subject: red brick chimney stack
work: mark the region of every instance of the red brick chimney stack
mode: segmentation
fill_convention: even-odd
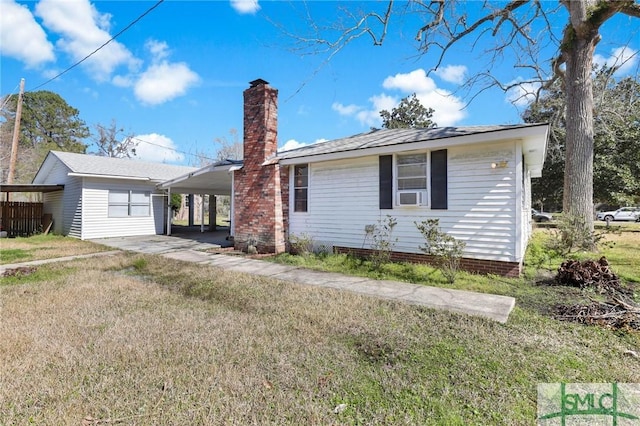
[[[277,253],[284,251],[285,243],[280,165],[276,164],[265,164],[265,161],[275,156],[277,151],[277,90],[269,86],[268,82],[260,79],[250,82],[250,88],[244,91],[244,156],[242,169],[234,171],[234,239],[236,249],[245,250],[253,246],[260,252]]]

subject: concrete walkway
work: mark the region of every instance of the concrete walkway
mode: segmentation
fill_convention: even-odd
[[[503,323],[507,321],[510,313],[515,305],[515,299],[511,297],[434,287],[401,282],[376,280],[362,277],[349,276],[337,273],[322,272],[238,256],[205,252],[204,249],[219,248],[217,244],[200,241],[185,242],[184,240],[164,236],[99,239],[92,242],[123,250],[160,255],[173,259],[213,266],[233,271],[268,277],[300,284],[326,287],[413,304],[465,314],[484,317]],[[0,266],[0,272],[12,268],[37,264],[37,262]],[[97,253],[105,256],[113,252]],[[50,259],[41,263],[54,261]]]

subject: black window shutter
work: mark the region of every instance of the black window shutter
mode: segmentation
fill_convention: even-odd
[[[447,209],[448,207],[447,198],[447,151],[445,148],[444,150],[431,151],[431,209]]]
[[[379,156],[379,209],[393,209],[393,166],[392,155]]]

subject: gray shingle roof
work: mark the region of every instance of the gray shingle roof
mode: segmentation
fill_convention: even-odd
[[[196,168],[183,166],[179,166],[160,163],[144,162],[132,159],[103,157],[99,156],[55,151],[51,151],[49,155],[54,155],[74,173],[84,174],[141,178],[147,178],[153,181],[165,181],[197,170]]]
[[[395,129],[374,129],[368,132],[357,134],[349,137],[318,143],[287,151],[279,152],[277,156],[279,160],[294,158],[351,151],[370,148],[374,148],[448,138],[503,131],[538,126],[542,124],[519,124],[515,125],[504,125],[457,127],[423,128]]]

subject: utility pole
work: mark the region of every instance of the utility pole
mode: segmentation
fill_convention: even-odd
[[[7,179],[7,184],[12,184],[14,179],[18,150],[18,146],[22,108],[25,81],[22,77],[20,84],[20,89],[16,109],[16,115],[14,125],[12,143],[11,153],[8,176]]]

